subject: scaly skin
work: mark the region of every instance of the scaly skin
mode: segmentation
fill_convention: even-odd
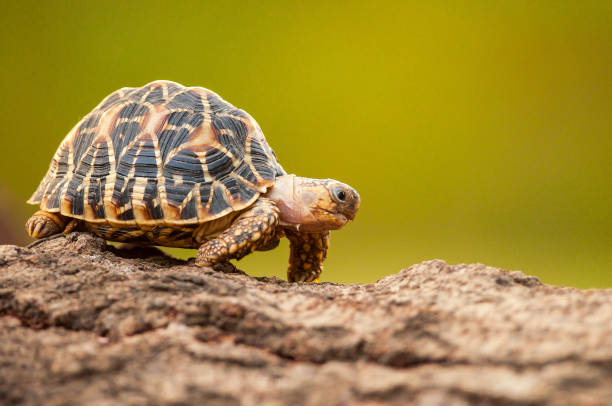
[[[313,233],[299,232],[285,228],[285,234],[290,241],[290,252],[289,267],[287,273],[289,282],[317,282],[322,270],[322,263],[326,258],[329,245],[329,231],[318,233]]]
[[[279,227],[279,211],[274,202],[265,198],[260,198],[252,208],[242,213],[228,229],[211,240],[202,245],[198,252],[196,264],[200,266],[211,266],[234,259],[240,259],[255,250],[266,250],[277,246],[280,238],[284,235],[290,240],[290,256],[288,274],[288,280],[292,282],[310,282],[317,281],[322,269],[322,263],[326,258],[329,241],[329,231],[317,233],[298,232],[291,228]]]
[[[279,222],[279,210],[271,200],[261,197],[252,207],[241,214],[228,229],[211,240],[203,244],[198,251],[196,264],[200,266],[211,266],[217,263],[225,262],[231,259],[239,259],[259,248],[264,250],[273,245],[278,238],[277,231],[277,226]]]

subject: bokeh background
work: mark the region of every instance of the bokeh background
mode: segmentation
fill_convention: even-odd
[[[0,18],[0,152],[0,188],[3,238],[14,243],[26,243],[22,224],[35,209],[24,204],[44,174],[58,143],[76,122],[110,92],[125,86],[139,86],[158,78],[211,89],[256,118],[287,171],[310,177],[330,177],[345,181],[361,191],[362,208],[355,222],[332,235],[332,246],[322,281],[371,282],[422,260],[441,257],[450,263],[478,262],[537,275],[545,282],[580,287],[612,287],[612,1],[552,1],[284,2],[31,1],[3,2]],[[251,254],[238,265],[252,275],[285,275],[288,252],[286,243],[273,252]],[[178,252],[178,256],[194,256],[194,251]]]

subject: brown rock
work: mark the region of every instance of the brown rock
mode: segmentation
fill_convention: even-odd
[[[29,248],[0,246],[0,404],[179,405],[188,404],[225,405],[376,405],[380,404],[455,405],[482,404],[501,405],[576,404],[595,405],[612,404],[612,290],[581,290],[543,285],[535,278],[478,264],[449,266],[442,261],[424,262],[368,285],[290,284],[277,278],[252,278],[230,267],[220,272],[170,258],[155,250],[134,251],[118,250],[87,234],[73,234]]]

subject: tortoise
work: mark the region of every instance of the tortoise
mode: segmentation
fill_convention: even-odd
[[[290,242],[288,281],[317,281],[327,254],[330,230],[339,229],[355,217],[360,204],[360,196],[353,188],[336,180],[305,178],[286,173],[268,144],[258,124],[249,114],[227,102],[214,92],[201,87],[186,87],[170,81],[155,81],[138,88],[123,88],[112,93],[78,123],[62,141],[51,162],[49,170],[28,202],[41,207],[26,223],[26,231],[35,239],[52,238],[74,231],[90,232],[110,241],[198,249],[196,265],[209,266],[241,258],[255,250],[263,251],[275,248],[284,235]]]

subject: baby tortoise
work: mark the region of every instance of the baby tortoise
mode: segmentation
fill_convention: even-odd
[[[198,249],[196,265],[205,266],[241,258],[255,250],[268,250],[276,247],[284,235],[290,240],[289,281],[315,281],[319,278],[329,245],[329,230],[339,229],[355,217],[360,203],[359,194],[348,185],[331,179],[309,179],[286,174],[266,140],[257,122],[246,112],[236,108],[211,91],[200,87],[184,87],[171,81],[156,81],[139,88],[122,88],[107,97],[72,129],[61,143],[42,182],[27,203],[41,207],[25,224],[30,236],[39,240],[75,230],[91,232],[107,240],[133,243]]]

